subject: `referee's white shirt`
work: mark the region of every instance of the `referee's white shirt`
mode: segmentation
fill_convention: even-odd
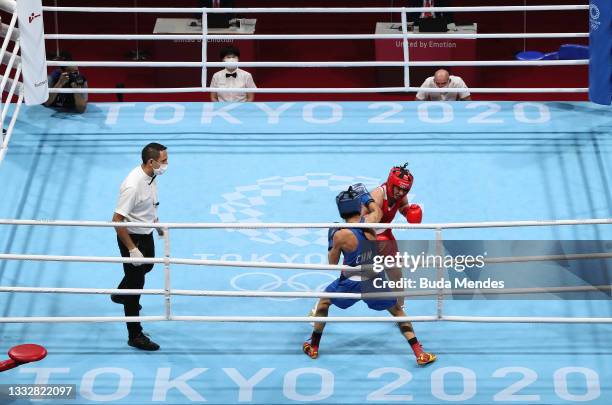
[[[252,75],[248,72],[238,68],[235,70],[236,78],[232,77],[227,77],[226,74],[231,74],[228,70],[224,69],[215,73],[212,78],[210,87],[215,88],[256,88]],[[247,102],[247,93],[239,92],[241,93],[233,92],[218,92],[217,94],[219,102]]]
[[[158,201],[156,180],[143,171],[142,167],[139,165],[131,171],[121,184],[119,196],[115,212],[125,217],[128,222],[141,222],[152,223],[156,221],[157,217],[157,209]],[[132,228],[128,227],[129,234],[149,234],[155,229],[151,228]]]

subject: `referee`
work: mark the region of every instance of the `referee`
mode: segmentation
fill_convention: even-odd
[[[159,143],[150,143],[143,148],[141,155],[142,164],[133,169],[121,184],[119,197],[112,221],[117,222],[135,222],[152,223],[158,221],[157,212],[158,202],[156,178],[167,170],[168,160],[167,148]],[[122,257],[139,258],[150,258],[155,257],[155,252],[153,234],[153,228],[137,228],[115,227],[119,249]],[[129,263],[123,263],[124,275],[117,289],[144,289],[145,275],[153,269],[153,264]],[[160,349],[159,345],[149,339],[143,332],[140,322],[128,322],[127,326],[129,338],[128,345],[142,350],[153,351]],[[124,305],[125,316],[139,316],[141,307],[139,301],[141,295],[111,295],[111,300],[116,303]],[[163,231],[158,229],[159,236],[163,236]]]

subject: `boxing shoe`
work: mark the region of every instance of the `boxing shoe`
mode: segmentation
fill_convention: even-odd
[[[418,365],[423,366],[432,363],[436,361],[437,357],[435,354],[425,352],[421,352],[418,357],[417,355],[416,361]]]
[[[318,356],[318,346],[315,346],[311,345],[310,339],[303,343],[303,349],[304,353],[310,357],[312,359],[316,359]]]

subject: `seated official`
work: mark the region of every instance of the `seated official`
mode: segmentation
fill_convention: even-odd
[[[237,17],[232,13],[207,13],[207,24],[209,28],[228,28],[230,19],[231,20]],[[198,3],[199,7],[208,8],[210,9],[215,8],[231,8],[235,7],[234,0],[199,0]],[[197,19],[201,20],[202,16],[200,12],[196,17]]]
[[[55,70],[48,77],[48,86],[51,88],[88,88],[87,79],[81,74],[76,66],[65,66]],[[84,113],[87,107],[88,96],[87,93],[49,93],[49,99],[43,104],[46,106],[80,113]],[[65,52],[60,59],[64,61],[72,61],[71,55]]]
[[[444,20],[445,24],[449,24],[454,23],[454,18],[452,13],[446,12],[415,12],[413,13],[408,13],[408,21],[418,23],[422,19],[440,19]],[[452,7],[451,0],[408,0],[406,7],[414,8],[421,7]]]
[[[220,57],[222,61],[228,63],[227,67],[213,75],[210,86],[212,88],[256,88],[252,75],[248,72],[238,68],[234,63],[239,61],[240,52],[238,48],[232,47],[228,47],[221,50]],[[216,102],[252,102],[254,99],[254,93],[240,92],[211,92],[211,101]]]
[[[471,100],[471,96],[466,84],[461,77],[450,75],[448,71],[443,69],[441,69],[435,72],[434,76],[428,77],[421,86],[421,90],[416,95],[416,101],[467,101]],[[464,91],[456,92],[428,92],[427,89],[431,89],[433,88],[458,88],[465,89]]]

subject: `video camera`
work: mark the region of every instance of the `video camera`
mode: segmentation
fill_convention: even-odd
[[[83,86],[85,79],[79,72],[71,72],[68,74],[69,80],[68,84],[75,83],[79,86]]]

